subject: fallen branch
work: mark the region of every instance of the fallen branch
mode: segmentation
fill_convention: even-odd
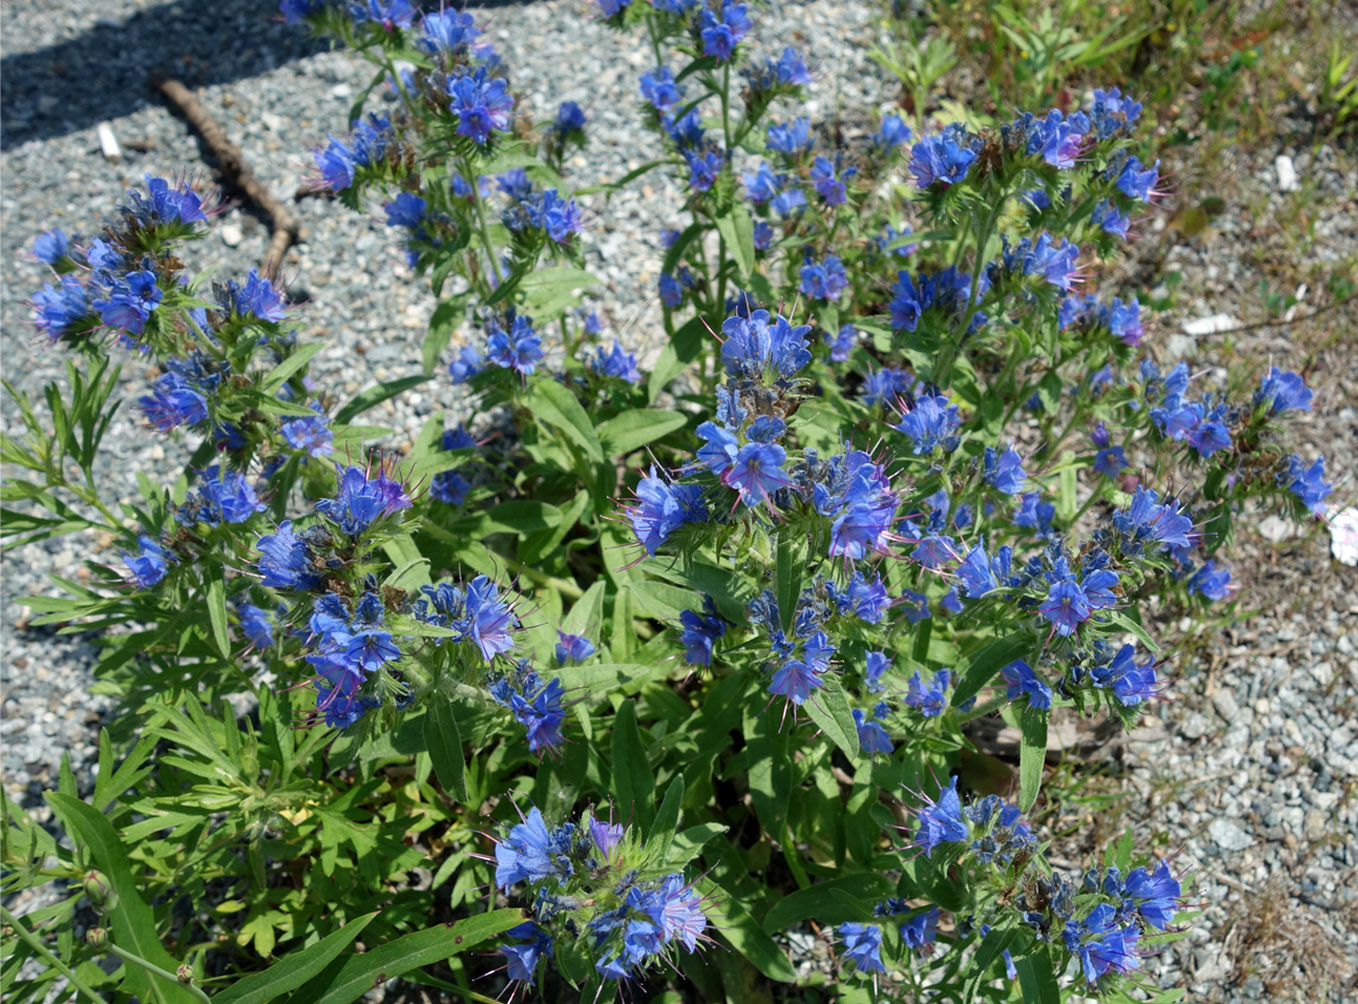
[[[240,192],[270,219],[271,225],[271,238],[263,259],[262,272],[268,279],[276,279],[284,255],[291,244],[298,238],[300,227],[295,217],[251,172],[240,149],[230,142],[222,128],[187,87],[177,80],[153,74],[150,82],[163,96],[168,103],[186,119],[218,160],[224,184]]]

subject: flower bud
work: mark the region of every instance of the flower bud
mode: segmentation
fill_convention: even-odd
[[[106,929],[99,927],[94,927],[87,931],[85,937],[86,942],[92,947],[102,949],[108,945],[109,939],[108,933]]]
[[[185,963],[177,967],[176,972],[176,977],[181,983],[188,984],[192,984],[194,977],[194,972],[193,967],[189,964]]]
[[[117,904],[117,895],[105,873],[92,869],[84,878],[83,887],[85,893],[96,910],[105,914],[115,908]]]

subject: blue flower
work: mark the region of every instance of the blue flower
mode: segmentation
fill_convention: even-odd
[[[900,924],[900,933],[906,946],[923,954],[928,954],[930,948],[935,942],[941,911],[936,905],[929,909],[912,917]]]
[[[733,464],[722,477],[723,483],[737,490],[741,501],[746,507],[753,507],[770,500],[772,492],[792,484],[792,480],[781,467],[787,457],[783,447],[770,443],[749,442],[740,449]]]
[[[986,447],[984,455],[984,481],[1004,494],[1012,495],[1021,493],[1027,478],[1022,466],[1022,458],[1011,446],[998,456],[993,447]]]
[[[495,878],[496,884],[503,892],[521,881],[533,882],[553,874],[555,868],[549,856],[551,838],[539,809],[533,807],[524,821],[511,829],[506,838],[497,844],[495,854],[497,864]]]
[[[536,366],[545,356],[540,337],[533,330],[530,318],[519,313],[512,320],[509,332],[505,332],[494,320],[487,324],[487,357],[489,362],[506,369],[512,369],[525,377],[535,371]]]
[[[682,153],[688,164],[690,173],[689,180],[690,187],[699,192],[705,192],[712,187],[725,164],[725,158],[716,150],[709,150],[701,154],[689,149],[683,149]]]
[[[180,373],[170,372],[164,374],[155,381],[150,394],[142,396],[138,402],[147,420],[160,431],[167,432],[181,425],[195,425],[208,419],[207,398]]]
[[[798,659],[789,659],[773,673],[768,691],[777,696],[781,696],[799,707],[807,700],[813,690],[823,686],[816,667]]]
[[[551,958],[553,954],[553,941],[534,922],[527,921],[511,929],[507,934],[517,939],[528,939],[528,944],[500,946],[499,951],[507,960],[506,973],[508,979],[523,981],[526,985],[531,986],[538,963],[542,958]]]
[[[800,292],[819,300],[830,301],[838,300],[849,285],[848,276],[839,258],[834,255],[828,255],[823,264],[809,262],[800,269]]]
[[[803,117],[799,117],[785,124],[771,124],[767,131],[767,148],[793,158],[812,147],[813,141],[810,130],[810,119]]]
[[[839,925],[838,932],[844,943],[844,957],[846,961],[853,961],[858,972],[887,972],[879,954],[882,942],[882,931],[879,926],[848,922]]]
[[[883,118],[880,128],[872,137],[873,142],[876,146],[892,149],[909,141],[912,137],[912,131],[899,115],[889,114]]]
[[[943,843],[958,843],[967,841],[969,834],[957,792],[957,777],[950,777],[949,787],[942,789],[934,802],[926,804],[918,810],[919,825],[914,837],[914,843],[930,857],[934,848]]]
[[[454,385],[464,383],[483,369],[484,363],[480,355],[472,345],[466,345],[461,348],[456,356],[449,366],[449,373]]]
[[[1120,192],[1130,198],[1148,202],[1160,194],[1154,188],[1158,178],[1159,160],[1151,167],[1144,166],[1136,156],[1130,156],[1116,178],[1116,186]]]
[[[836,362],[846,362],[858,338],[858,332],[851,322],[840,326],[839,332],[833,334],[829,331],[823,332],[823,341],[830,349],[830,360]]]
[[[491,662],[495,655],[509,651],[514,645],[513,632],[519,629],[519,620],[510,606],[499,598],[496,584],[483,574],[477,576],[467,585],[465,599],[467,615],[470,619],[470,637],[480,650],[485,661]]]
[[[958,406],[950,404],[948,398],[940,393],[923,393],[915,399],[913,408],[903,413],[901,419],[894,427],[913,441],[913,452],[918,455],[928,455],[941,445],[947,453],[956,448],[958,440],[953,434],[961,423]]]
[[[924,309],[920,295],[907,271],[901,270],[893,287],[893,297],[889,305],[892,329],[915,332],[920,315]]]
[[[597,350],[597,355],[593,361],[593,369],[600,374],[621,379],[631,384],[638,384],[642,378],[635,355],[625,351],[616,338],[610,351],[606,353],[601,345]]]
[[[283,521],[275,534],[262,536],[258,540],[256,546],[260,553],[257,566],[262,576],[262,584],[267,587],[295,590],[317,588],[321,581],[311,570],[311,556],[303,540],[293,533],[291,521]]]
[[[756,204],[762,204],[774,198],[780,190],[784,180],[774,174],[767,161],[761,161],[759,168],[756,172],[743,174],[743,181],[746,188],[746,197]]]
[[[676,84],[672,70],[662,66],[653,71],[643,74],[640,79],[640,90],[642,95],[659,112],[663,114],[673,109],[682,99],[685,89]]]
[[[950,186],[963,180],[977,155],[970,148],[961,146],[946,134],[927,138],[912,146],[909,169],[916,179],[918,188],[925,189],[937,184]]]
[[[770,202],[770,207],[779,218],[784,220],[800,212],[806,206],[806,198],[804,192],[797,186],[788,186],[777,194]]]
[[[458,116],[457,134],[469,137],[479,145],[486,145],[493,131],[505,131],[509,128],[510,116],[515,100],[507,91],[507,82],[502,78],[488,79],[488,69],[482,65],[469,75],[448,80],[446,86],[451,108]]]
[[[704,56],[713,56],[720,62],[727,62],[733,57],[735,49],[753,26],[748,18],[746,4],[729,0],[722,0],[720,14],[706,8],[701,11],[698,21]]]
[[[273,643],[274,615],[267,610],[243,601],[237,607],[241,628],[253,648],[260,650],[270,647]]]
[[[972,548],[965,557],[957,569],[958,580],[964,588],[968,598],[978,598],[997,588],[998,584],[991,567],[991,563],[983,541]]]
[[[1100,138],[1107,139],[1120,132],[1128,132],[1141,115],[1142,105],[1133,101],[1130,96],[1124,98],[1118,88],[1112,88],[1106,91],[1096,89],[1093,93],[1093,105],[1088,115]]]
[[[564,689],[559,678],[544,682],[537,673],[526,669],[527,661],[523,659],[516,670],[517,686],[507,677],[498,678],[490,687],[491,697],[510,710],[518,723],[524,726],[530,752],[538,752],[546,748],[554,748],[565,742],[560,730],[564,724],[565,710],[563,703]]]
[[[829,208],[843,205],[846,201],[846,186],[837,176],[834,164],[826,158],[818,156],[814,161],[809,176],[817,193]]]
[[[146,174],[143,178],[148,194],[144,197],[138,192],[129,190],[128,195],[132,201],[131,212],[146,226],[177,222],[186,224],[207,221],[200,198],[185,181],[173,187],[164,179]]]
[[[680,617],[682,628],[679,640],[685,646],[685,658],[688,663],[698,665],[711,665],[714,641],[725,635],[726,625],[709,605],[707,617],[690,610],[682,611]]]
[[[1178,502],[1172,499],[1162,504],[1154,490],[1138,486],[1129,509],[1115,511],[1112,517],[1113,525],[1124,537],[1124,548],[1135,554],[1147,542],[1160,544],[1160,549],[1168,547],[1191,548],[1194,536],[1192,520],[1180,510]]]
[[[400,483],[387,477],[386,468],[379,467],[376,476],[372,477],[362,468],[352,466],[345,468],[337,464],[336,469],[339,474],[339,483],[336,498],[319,500],[315,504],[316,511],[333,521],[351,538],[357,538],[379,519],[412,506],[411,500]]]
[[[636,536],[651,557],[675,530],[685,523],[706,520],[707,512],[702,497],[702,489],[696,485],[674,485],[661,480],[652,468],[648,476],[642,479],[636,488],[637,504],[627,512]]]
[[[1189,579],[1188,587],[1210,600],[1220,601],[1229,597],[1231,573],[1228,569],[1218,567],[1214,561],[1209,560]]]
[[[1266,405],[1270,416],[1291,410],[1311,411],[1312,391],[1306,386],[1302,377],[1295,372],[1281,371],[1276,367],[1272,367],[1268,375],[1261,379],[1261,386],[1254,396],[1255,406]]]
[[[524,203],[528,218],[532,225],[543,230],[554,243],[563,244],[574,234],[583,231],[583,224],[574,199],[566,200],[560,197],[556,189],[547,189],[539,195],[526,199]]]
[[[1003,254],[1004,269],[1011,274],[1026,276],[1037,276],[1060,289],[1068,290],[1078,276],[1077,258],[1080,252],[1079,247],[1064,239],[1054,245],[1050,234],[1042,233],[1036,242],[1024,236],[1012,249],[1006,244]]]
[[[947,707],[946,690],[950,686],[952,673],[944,668],[934,673],[930,682],[926,688],[919,670],[913,674],[907,685],[907,693],[904,699],[905,704],[915,708],[925,718],[939,717]]]
[[[70,244],[68,238],[60,228],[55,228],[40,235],[35,240],[33,248],[34,255],[40,260],[55,267],[63,258],[68,256]]]
[[[138,587],[142,589],[149,589],[161,581],[167,573],[169,562],[173,560],[154,539],[146,535],[138,535],[139,552],[134,555],[123,551],[122,556]]]
[[[737,315],[728,318],[722,325],[722,361],[727,373],[732,376],[759,379],[769,376],[788,380],[812,360],[806,335],[811,329],[810,325],[792,326],[780,313],[770,325],[768,311],[760,309],[753,312],[748,318]]]
[[[1099,226],[1105,233],[1125,239],[1132,219],[1120,210],[1110,201],[1106,199],[1096,204],[1090,216],[1091,222]]]
[[[869,651],[866,655],[866,664],[863,676],[864,688],[871,693],[879,693],[885,690],[885,686],[881,681],[883,675],[892,664],[892,660],[885,652]]]
[[[1072,579],[1064,579],[1051,584],[1046,601],[1038,607],[1038,612],[1052,624],[1056,632],[1064,637],[1074,634],[1080,625],[1089,619],[1092,609],[1087,596],[1080,584]]]
[[[114,279],[105,299],[93,301],[91,305],[99,314],[103,323],[111,327],[139,335],[143,332],[145,323],[160,304],[164,294],[156,282],[157,277],[154,271],[143,270],[129,273],[123,280]]]
[[[575,101],[564,101],[559,107],[553,125],[553,130],[562,136],[566,136],[583,128],[587,120],[584,112]]]
[[[383,207],[387,215],[387,226],[419,227],[425,216],[427,205],[425,198],[403,190],[393,201],[385,203]]]
[[[286,319],[286,310],[282,297],[269,280],[260,277],[257,269],[252,268],[243,287],[230,279],[227,284],[227,302],[222,305],[241,316],[252,316],[261,320],[276,322]]]
[[[786,46],[775,64],[770,61],[773,70],[779,83],[786,86],[795,86],[811,83],[812,77],[805,63],[795,49],[790,46]]]
[[[1029,707],[1044,710],[1051,709],[1052,693],[1050,687],[1040,679],[1025,660],[1016,660],[1001,669],[1001,676],[1008,685],[1006,696],[1011,700],[1015,700],[1027,694]]]
[[[1108,971],[1125,972],[1139,967],[1139,961],[1134,951],[1140,933],[1133,928],[1118,927],[1115,907],[1105,903],[1095,907],[1083,922],[1068,921],[1062,935],[1068,950],[1079,959],[1082,971],[1087,981],[1093,985]]]
[[[304,451],[315,459],[333,452],[333,434],[324,415],[319,414],[312,417],[290,419],[283,422],[280,427],[280,431],[286,441],[292,448]]]
[[[889,734],[878,722],[869,720],[861,709],[853,708],[852,713],[856,726],[860,750],[869,755],[879,753],[890,755],[894,749]]]
[[[217,465],[212,465],[205,472],[199,491],[204,503],[197,517],[215,527],[221,521],[234,524],[248,521],[255,513],[264,512],[267,508],[259,499],[254,489],[239,472],[229,471],[222,473]]]
[[[1123,884],[1123,892],[1135,905],[1137,911],[1146,923],[1160,930],[1164,930],[1172,923],[1178,908],[1178,901],[1181,895],[1181,885],[1173,876],[1164,862],[1160,862],[1153,874],[1143,867],[1137,868],[1129,872]]]
[[[472,15],[464,12],[446,11],[432,11],[425,14],[421,22],[421,34],[415,43],[423,50],[431,54],[441,51],[451,53],[471,45],[481,34],[475,25]]]

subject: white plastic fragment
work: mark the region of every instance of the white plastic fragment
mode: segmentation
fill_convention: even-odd
[[[109,161],[117,164],[121,159],[121,150],[111,126],[107,121],[97,125],[96,131],[101,153]]]
[[[1226,314],[1218,313],[1202,318],[1185,321],[1182,325],[1183,332],[1192,336],[1198,336],[1216,333],[1237,327],[1241,324],[1237,319]]]
[[[1298,176],[1291,157],[1285,154],[1280,154],[1275,159],[1275,170],[1277,177],[1277,187],[1280,192],[1290,192],[1298,190]]]
[[[1331,537],[1331,551],[1336,560],[1348,566],[1358,566],[1358,508],[1350,507],[1335,514],[1329,521],[1329,530]]]

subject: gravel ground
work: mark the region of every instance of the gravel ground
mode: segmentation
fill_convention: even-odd
[[[1189,637],[1175,654],[1170,696],[1123,758],[1128,782],[1138,794],[1125,821],[1137,827],[1138,843],[1174,850],[1202,911],[1189,938],[1146,963],[1148,983],[1189,986],[1190,1000],[1344,1000],[1358,968],[1358,841],[1356,713],[1358,709],[1358,571],[1331,561],[1324,539],[1265,523],[1245,535],[1235,565],[1254,617],[1201,642]],[[0,243],[0,345],[6,377],[33,395],[62,375],[63,360],[32,334],[26,301],[47,273],[29,252],[33,235],[54,225],[83,238],[142,174],[210,173],[192,134],[147,89],[144,78],[154,64],[183,79],[244,151],[257,176],[288,200],[311,166],[306,150],[341,128],[348,106],[367,81],[366,65],[276,23],[265,0],[161,3],[109,0],[93,9],[81,0],[10,0],[3,12]],[[1209,232],[1188,237],[1164,215],[1151,225],[1135,261],[1112,277],[1154,283],[1170,267],[1184,274],[1181,300],[1156,332],[1164,351],[1213,365],[1243,353],[1290,362],[1297,350],[1291,327],[1261,328],[1236,338],[1185,335],[1177,322],[1214,313],[1238,314],[1243,294],[1258,286],[1259,251],[1298,202],[1278,189],[1274,157],[1292,155],[1318,213],[1307,252],[1318,261],[1355,261],[1358,180],[1351,154],[1297,144],[1231,155],[1236,184]],[[294,205],[306,232],[285,266],[295,296],[309,298],[301,319],[327,344],[313,365],[318,378],[343,392],[418,371],[418,346],[433,302],[405,270],[396,242],[379,219],[311,198]],[[47,589],[48,574],[82,578],[85,560],[118,563],[108,542],[72,536],[4,556],[0,726],[5,790],[39,814],[63,753],[69,752],[78,776],[88,777],[104,699],[89,696],[89,642],[30,626],[18,597]],[[544,0],[473,7],[538,119],[550,115],[560,100],[578,100],[590,117],[590,147],[567,166],[580,187],[641,165],[648,151],[636,145],[635,77],[648,65],[644,52],[594,21],[584,0]],[[606,282],[596,306],[631,349],[654,345],[660,228],[676,222],[677,189],[656,174],[612,198],[586,197],[588,266]],[[757,52],[794,43],[816,73],[809,114],[820,119],[842,108],[883,108],[893,95],[865,54],[875,35],[872,6],[847,0],[779,2],[756,30]],[[1353,498],[1352,456],[1343,445],[1358,442],[1358,379],[1352,313],[1335,312],[1326,323],[1341,336],[1316,357],[1317,412],[1304,419],[1303,438],[1327,457],[1344,498]],[[176,441],[147,435],[128,408],[110,429],[102,471],[110,497],[136,498],[135,471],[171,471],[185,454]],[[264,255],[268,227],[248,211],[231,207],[186,261],[240,277]],[[460,405],[456,390],[437,378],[372,415],[405,438],[432,413]],[[124,158],[111,164],[100,153],[95,127],[106,121],[118,139]],[[136,396],[152,375],[128,357],[121,380],[124,396]],[[18,412],[6,398],[0,412],[10,429]]]

